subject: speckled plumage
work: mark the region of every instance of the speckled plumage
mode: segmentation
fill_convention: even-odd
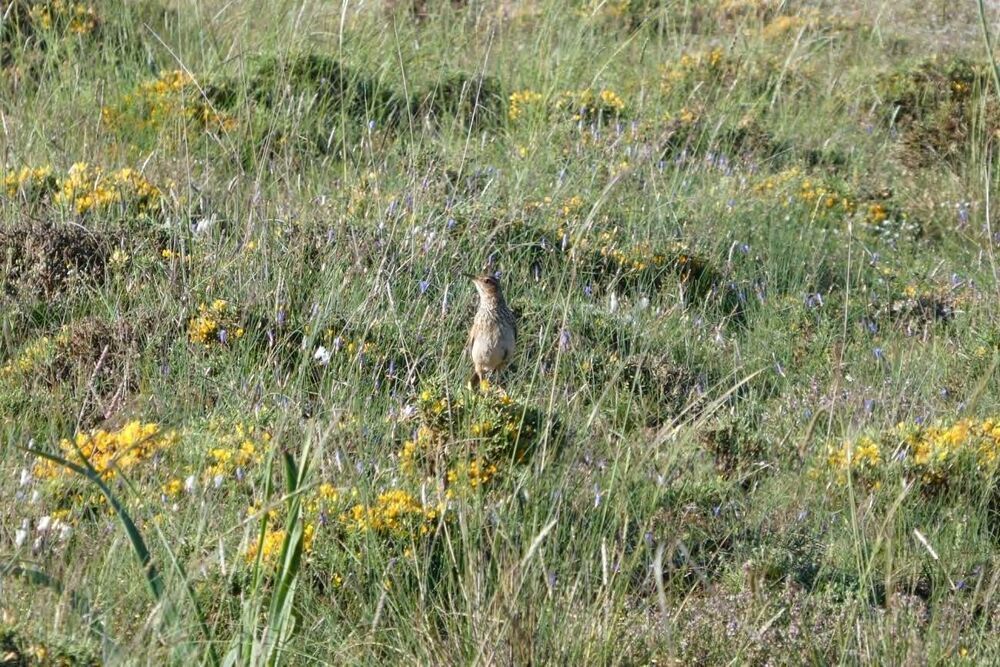
[[[471,328],[467,345],[474,367],[474,371],[470,382],[473,388],[478,388],[480,381],[491,374],[504,368],[509,364],[514,354],[516,339],[516,326],[513,314],[507,305],[497,280],[491,276],[479,276],[473,279],[480,298],[480,303]]]

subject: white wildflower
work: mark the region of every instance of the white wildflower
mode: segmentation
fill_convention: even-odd
[[[323,346],[318,346],[313,356],[313,357],[320,365],[325,366],[329,364],[332,356],[332,353],[328,349]]]

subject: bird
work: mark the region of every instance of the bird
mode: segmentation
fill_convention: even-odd
[[[479,296],[479,305],[470,330],[467,343],[474,369],[469,382],[472,389],[478,391],[483,380],[494,373],[503,369],[509,364],[515,351],[516,333],[516,325],[514,317],[504,298],[499,282],[494,275],[482,275],[474,276],[466,274],[473,281]]]

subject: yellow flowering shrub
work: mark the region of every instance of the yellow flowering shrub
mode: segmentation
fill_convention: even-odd
[[[615,91],[608,89],[596,90],[590,88],[566,91],[547,101],[541,93],[528,89],[513,92],[508,99],[507,118],[514,122],[532,113],[551,114],[562,117],[568,117],[574,121],[582,121],[609,120],[621,116],[627,107],[624,99]]]
[[[968,282],[949,279],[928,280],[922,276],[915,276],[905,263],[897,265],[888,260],[873,267],[874,280],[879,286],[879,294],[873,296],[869,303],[869,316],[885,324],[894,323],[911,331],[932,323],[950,321],[982,299],[982,295],[974,285]]]
[[[817,183],[806,176],[798,183],[798,191],[793,194],[799,201],[827,210],[832,210],[851,214],[855,209],[856,204],[848,197],[841,194],[835,189],[827,185]]]
[[[601,283],[616,278],[627,282],[642,281],[655,282],[670,274],[676,275],[684,282],[700,279],[710,271],[707,261],[691,249],[687,243],[679,240],[656,242],[646,239],[629,238],[613,216],[603,216],[596,223],[585,228],[576,223],[590,210],[590,206],[581,196],[573,195],[555,203],[550,197],[528,201],[524,208],[525,219],[542,220],[541,226],[520,221],[512,227],[517,235],[513,242],[534,243],[540,233],[551,240],[555,252],[564,255],[567,261],[577,264],[583,274]]]
[[[58,177],[50,165],[6,169],[3,175],[2,191],[10,198],[18,197],[29,203],[36,203],[50,196],[53,204],[66,207],[81,215],[93,212],[103,212],[117,208],[126,212],[151,213],[158,208],[163,199],[161,190],[133,168],[124,168],[107,172],[100,167],[78,162],[71,166],[64,177]]]
[[[827,457],[828,466],[839,473],[844,474],[849,469],[855,474],[873,473],[882,462],[882,456],[877,443],[869,437],[864,437],[855,442],[846,442],[843,446],[830,448]]]
[[[805,28],[815,28],[818,24],[819,18],[817,12],[811,12],[805,15],[781,15],[776,17],[763,27],[761,34],[764,38],[769,40],[785,38],[791,33],[795,33]]]
[[[536,91],[525,89],[527,90],[516,91],[510,94],[509,99],[508,114],[508,118],[513,121],[521,117],[531,109],[538,109],[543,99],[542,95]]]
[[[592,89],[587,88],[579,90],[563,92],[554,102],[554,108],[557,113],[568,114],[573,121],[589,121],[601,119],[610,119],[621,115],[626,107],[624,100],[613,90],[606,89],[596,92]]]
[[[807,173],[798,167],[793,167],[762,177],[752,184],[751,192],[757,201],[771,201],[817,221],[832,223],[850,218],[857,227],[872,235],[895,238],[903,234],[912,235],[920,229],[910,218],[908,214],[893,202],[890,190],[868,193],[852,189],[848,184],[836,182],[832,179]]]
[[[967,146],[979,136],[996,137],[1000,132],[1000,108],[990,92],[992,73],[989,59],[983,62],[958,56],[943,57],[938,53],[918,62],[908,59],[889,71],[876,76],[874,82],[873,109],[877,111],[883,123],[898,133],[899,159],[910,168],[924,168],[945,162],[953,166],[965,158]]]
[[[130,212],[145,213],[153,212],[161,204],[162,194],[159,188],[154,185],[138,172],[130,168],[124,168],[111,172],[105,172],[102,168],[81,162],[73,165],[69,170],[65,179],[61,180],[54,198],[56,204],[67,206],[80,215],[117,208]]]
[[[156,132],[174,122],[188,123],[204,131],[226,131],[236,127],[236,120],[230,115],[216,110],[205,99],[193,76],[181,70],[165,71],[155,79],[139,83],[132,91],[123,95],[116,105],[102,107],[102,120],[107,127],[116,131],[151,131]]]
[[[456,489],[461,490],[467,489],[475,490],[489,484],[500,471],[496,463],[490,463],[481,458],[477,458],[467,461],[459,461],[447,471],[448,494],[453,496]]]
[[[416,429],[413,437],[404,441],[398,455],[400,471],[405,475],[413,477],[423,473],[432,471],[437,458],[443,455],[445,450],[445,434],[423,424]]]
[[[542,425],[543,415],[538,411],[514,400],[501,388],[487,384],[485,390],[474,395],[469,407],[468,434],[477,440],[475,448],[479,467],[486,471],[492,463],[524,462],[531,448],[537,443]],[[475,460],[468,463],[467,467],[472,466]]]
[[[264,454],[271,441],[271,433],[259,426],[238,422],[232,425],[218,422],[209,425],[216,443],[206,452],[208,465],[202,474],[206,481],[222,478],[227,478],[239,473],[244,473],[262,462]]]
[[[792,167],[776,173],[765,176],[752,185],[752,193],[760,199],[773,201],[786,208],[798,207],[811,217],[821,220],[841,220],[856,214],[862,224],[876,225],[884,221],[888,215],[885,201],[860,202],[858,197],[851,194],[845,186],[822,178],[808,174],[798,167]]]
[[[338,516],[342,508],[340,491],[328,483],[324,483],[305,491],[302,496],[302,514],[300,519],[303,523],[303,553],[308,556],[312,551],[320,526]],[[259,555],[263,564],[272,566],[280,554],[281,548],[286,536],[286,516],[283,507],[274,509],[262,514],[261,519],[267,521],[263,539],[259,541],[259,534],[254,530],[243,553],[247,563],[253,563]],[[248,515],[254,516],[260,513],[260,507],[252,504],[248,509]]]
[[[368,505],[357,503],[341,516],[341,521],[348,531],[361,534],[370,532],[389,537],[400,538],[428,534],[441,513],[441,507],[426,507],[418,498],[406,490],[394,488],[380,494],[374,503]]]
[[[255,532],[244,552],[245,560],[250,563],[256,561],[259,553],[262,564],[269,565],[274,564],[281,553],[281,549],[286,537],[286,531],[283,523],[278,523],[279,515],[270,520],[264,533],[263,540],[259,540]],[[312,550],[316,532],[316,525],[307,521],[303,528],[303,553],[309,554]]]
[[[701,279],[709,269],[706,261],[691,250],[687,244],[681,241],[672,241],[658,247],[647,241],[628,241],[622,238],[617,228],[598,234],[596,241],[596,252],[592,251],[589,256],[592,270],[602,273],[609,273],[627,281],[645,280],[656,282],[668,274],[676,275],[683,283]],[[580,257],[587,257],[586,253],[581,253]]]
[[[58,347],[66,344],[69,339],[68,331],[61,331],[54,336],[41,336],[23,347],[17,355],[0,365],[0,381],[8,381],[35,373],[40,366],[50,361],[56,353]]]
[[[3,187],[8,197],[22,197],[25,201],[36,202],[57,189],[58,184],[50,165],[36,167],[25,166],[18,169],[10,169],[5,172],[3,178]]]
[[[98,15],[93,5],[80,2],[70,2],[66,0],[33,0],[29,3],[28,17],[32,28],[44,32],[69,33],[75,35],[87,35],[92,33],[97,29],[99,22]]]
[[[951,422],[940,422],[929,425],[913,424],[900,424],[895,429],[873,436],[866,436],[830,448],[826,458],[826,467],[840,483],[846,481],[848,473],[863,484],[876,485],[891,474],[900,475],[918,482],[924,489],[932,490],[952,483],[991,479],[997,472],[1000,461],[1000,419],[992,418],[983,420],[963,419]]]
[[[305,505],[307,513],[314,514],[324,512],[328,512],[335,507],[342,497],[341,491],[329,483],[325,482],[320,484]]]
[[[78,433],[74,438],[61,440],[59,445],[60,455],[69,461],[79,463],[86,461],[105,479],[112,479],[120,472],[127,472],[177,443],[178,437],[174,431],[163,431],[157,423],[146,423],[136,420],[127,423],[119,429],[111,431],[100,429]],[[39,461],[35,467],[35,475],[41,479],[51,480],[63,478],[73,473],[48,459]]]
[[[664,92],[668,93],[680,90],[687,90],[698,84],[710,82],[715,83],[723,82],[735,76],[737,69],[737,62],[731,58],[720,47],[709,50],[684,53],[678,59],[663,66],[661,80],[661,88]]]
[[[166,499],[173,499],[179,497],[184,489],[184,482],[180,479],[175,477],[170,479],[165,483],[161,485],[161,492]]]
[[[600,256],[609,260],[617,269],[628,272],[641,272],[651,267],[664,267],[671,259],[670,255],[656,249],[647,241],[631,244],[621,243],[616,237],[616,230],[601,233],[598,238],[600,246],[598,252]]]
[[[430,432],[447,432],[459,418],[464,407],[464,401],[445,392],[439,387],[435,385],[428,385],[418,394],[417,406],[421,421]]]
[[[189,342],[209,348],[215,345],[226,345],[231,338],[235,340],[242,338],[246,331],[240,326],[237,313],[230,303],[222,299],[216,299],[210,304],[200,303],[196,314],[189,319],[187,330]]]
[[[448,487],[448,496],[452,497],[454,492],[480,488],[490,483],[511,463],[523,462],[541,436],[543,414],[516,401],[501,389],[483,381],[479,392],[460,398],[451,398],[439,387],[432,385],[425,387],[418,396],[417,407],[421,422],[410,439],[404,441],[398,455],[400,471],[411,479],[422,479],[441,474]]]

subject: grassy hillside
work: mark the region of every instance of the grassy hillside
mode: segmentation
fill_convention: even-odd
[[[674,0],[262,2],[0,0],[0,498],[0,661],[4,664],[987,664],[1000,662],[1000,337],[997,198],[1000,88],[973,1]],[[480,394],[466,388],[471,365],[463,350],[477,297],[464,272],[497,272],[519,323],[515,364]]]

